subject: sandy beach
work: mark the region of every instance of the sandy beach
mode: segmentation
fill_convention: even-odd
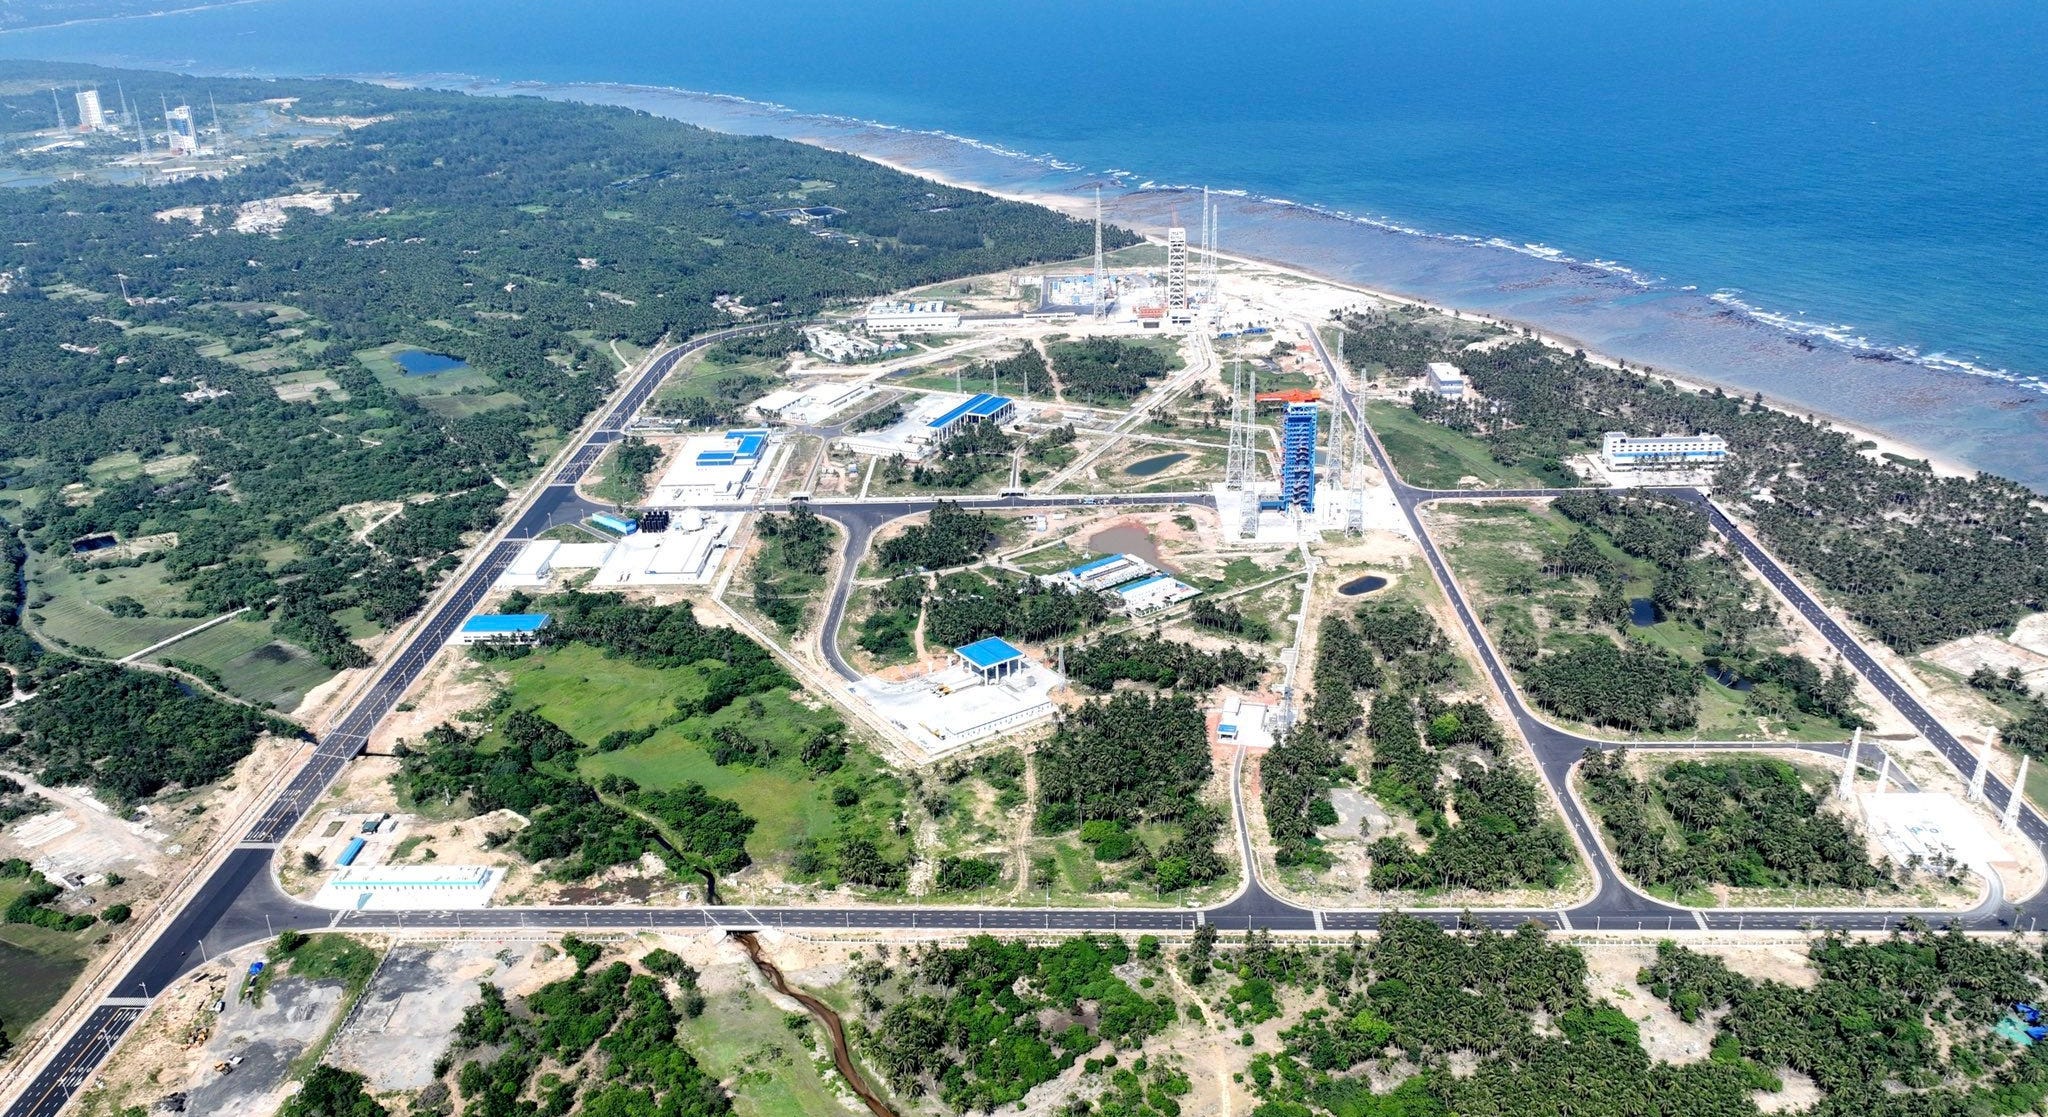
[[[1780,405],[1765,394],[1765,406],[1798,417],[1808,417],[1874,446],[1866,452],[1879,458],[1886,454],[1926,461],[1937,476],[1970,478],[1980,471],[1936,452],[1820,410]],[[953,188],[974,190],[1015,201],[1043,206],[1085,221],[1093,217],[1093,200],[1066,194],[1011,191],[941,175],[920,167],[830,144],[816,137],[796,137],[799,141],[827,148]],[[1223,251],[1216,258],[1236,265],[1285,275],[1391,304],[1440,310],[1449,309],[1412,296],[1350,283],[1277,261]],[[1527,323],[1460,309],[1462,316],[1503,328],[1528,331],[1535,340],[1564,351],[1585,351],[1588,361],[1615,369],[1625,368],[1625,360],[1593,350],[1577,339],[1542,330]],[[1680,371],[1657,366],[1651,374],[1693,391],[1720,389],[1743,396],[1746,390]],[[1135,230],[1154,242],[1164,244],[1164,229],[1139,228]],[[1638,362],[1631,367],[1638,370],[1647,367]]]

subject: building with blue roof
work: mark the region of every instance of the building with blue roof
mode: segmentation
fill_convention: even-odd
[[[991,393],[979,393],[928,422],[930,439],[937,442],[946,441],[962,431],[969,423],[992,422],[1000,425],[1012,419],[1016,413],[1016,401]]]
[[[1156,575],[1120,586],[1113,591],[1121,601],[1126,615],[1137,616],[1158,610],[1199,595],[1199,590],[1166,573]]]
[[[1004,639],[997,637],[989,637],[955,649],[954,654],[985,683],[994,682],[1013,674],[1028,665],[1025,653]]]
[[[1120,553],[1089,561],[1069,569],[1056,576],[1055,580],[1079,589],[1104,590],[1157,572],[1156,568],[1144,560],[1132,555]]]
[[[454,634],[452,642],[458,644],[533,644],[549,622],[551,615],[544,613],[522,613],[518,614],[479,614],[469,617]]]

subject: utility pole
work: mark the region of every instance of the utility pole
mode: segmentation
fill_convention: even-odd
[[[2017,830],[2020,805],[2024,796],[2025,781],[2030,757],[2023,753],[2015,780],[2010,789],[2002,821],[2004,828],[2009,831]]]

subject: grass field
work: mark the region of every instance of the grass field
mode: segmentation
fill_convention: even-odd
[[[31,619],[39,630],[76,648],[93,650],[112,659],[127,655],[199,624],[205,618],[164,615],[185,606],[182,587],[165,582],[163,565],[154,562],[127,568],[88,567],[84,573],[73,573],[66,563],[55,566],[39,561],[31,590],[48,594],[52,600],[33,608]],[[104,605],[116,597],[133,598],[146,612],[140,617],[115,616]]]
[[[201,664],[221,674],[231,694],[287,713],[296,707],[307,692],[330,679],[335,674],[304,650],[274,640],[268,620],[248,620],[244,616],[218,625],[177,642],[148,657],[150,662],[181,660]]]
[[[703,1015],[685,1022],[679,1035],[684,1046],[701,1061],[711,1075],[728,1085],[734,1096],[734,1110],[743,1117],[802,1117],[846,1111],[832,1083],[828,1081],[811,1055],[810,1044],[818,1033],[815,1023],[807,1021],[803,1031],[791,1030],[785,1014],[751,985],[710,997]]]
[[[655,790],[697,781],[714,794],[735,800],[758,823],[747,844],[756,862],[783,860],[801,840],[830,837],[844,820],[829,798],[834,784],[856,784],[863,789],[858,812],[886,822],[894,817],[901,792],[870,754],[858,747],[850,749],[846,767],[828,777],[816,775],[791,762],[768,768],[714,764],[706,744],[720,727],[740,724],[750,736],[793,747],[818,728],[840,719],[828,708],[813,709],[790,698],[787,691],[756,695],[762,712],[752,713],[746,698],[709,717],[696,716],[662,728],[644,742],[616,751],[586,754],[579,771],[590,779],[616,773]],[[574,644],[505,663],[513,708],[533,708],[582,742],[592,745],[610,731],[658,724],[674,712],[676,699],[701,697],[705,678],[695,667],[662,671],[608,658],[595,649]]]
[[[449,395],[427,396],[420,398],[421,405],[441,418],[452,420],[500,408],[523,405],[525,400],[515,392],[497,391],[493,392],[465,392]]]
[[[25,924],[0,924],[0,1020],[12,1036],[21,1037],[30,1025],[58,1002],[84,967],[92,939],[105,932],[99,925],[81,932],[65,933]],[[28,887],[27,879],[0,880],[0,908],[11,902]]]
[[[357,359],[368,368],[386,388],[399,395],[418,397],[452,396],[469,388],[484,393],[498,388],[497,382],[485,373],[471,366],[430,375],[408,376],[394,359],[394,354],[406,349],[421,348],[408,342],[393,342],[355,352]]]
[[[1487,445],[1478,439],[1420,419],[1406,407],[1381,401],[1368,401],[1365,417],[1404,481],[1422,488],[1454,489],[1464,487],[1460,480],[1470,475],[1489,488],[1523,488],[1574,484],[1569,478],[1541,471],[1540,462],[1530,458],[1505,467],[1494,460]]]

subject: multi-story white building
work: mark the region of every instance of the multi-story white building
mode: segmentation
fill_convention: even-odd
[[[80,120],[79,131],[99,131],[107,125],[97,89],[83,89],[76,92],[76,101]]]
[[[942,300],[911,302],[879,301],[870,305],[864,317],[865,326],[872,332],[887,333],[923,332],[960,329],[962,317],[958,311],[950,311]]]
[[[1727,452],[1725,440],[1719,435],[1702,433],[1689,435],[1674,434],[1638,437],[1621,432],[1606,432],[1603,437],[1602,463],[1609,471],[1662,470],[1716,465],[1725,459]]]
[[[1426,376],[1429,389],[1437,397],[1448,400],[1463,400],[1467,394],[1468,386],[1465,376],[1457,366],[1447,362],[1430,362],[1426,368]]]

